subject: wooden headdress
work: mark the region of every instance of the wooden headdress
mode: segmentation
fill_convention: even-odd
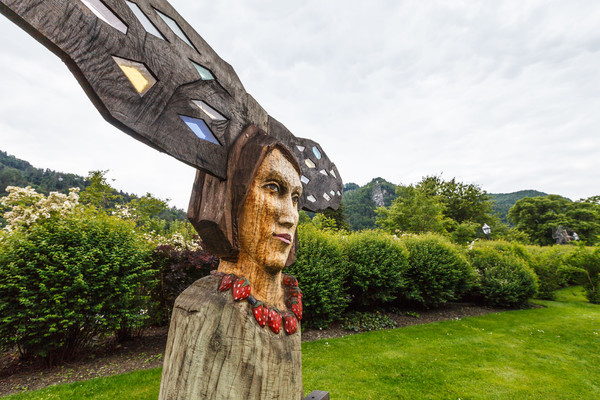
[[[201,180],[208,173],[215,182],[228,180],[228,158],[238,138],[251,126],[275,138],[296,157],[302,169],[303,194],[299,204],[302,209],[318,212],[328,208],[337,209],[341,201],[342,181],[335,166],[316,142],[294,136],[285,126],[270,116],[244,88],[234,71],[173,8],[166,0],[0,0],[0,12],[22,28],[63,60],[104,118],[119,129],[150,146],[202,171]]]

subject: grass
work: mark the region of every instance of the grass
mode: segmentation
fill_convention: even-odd
[[[600,397],[600,306],[586,303],[581,288],[570,288],[557,292],[557,301],[535,301],[547,308],[511,311],[483,316],[349,336],[343,338],[323,340],[303,344],[303,371],[305,394],[317,389],[329,391],[332,399],[589,399]],[[8,399],[157,399],[161,369],[155,369],[48,388],[43,390],[15,395]]]
[[[161,368],[157,368],[150,370],[144,370],[103,378],[97,378],[85,381],[53,386],[40,390],[29,392],[25,392],[5,397],[3,398],[9,400],[23,399],[82,400],[86,399],[101,400],[142,400],[151,399],[155,400],[158,398],[161,375]]]

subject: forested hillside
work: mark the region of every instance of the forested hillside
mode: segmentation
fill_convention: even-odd
[[[48,195],[52,191],[59,191],[64,193],[68,193],[68,188],[75,187],[82,189],[89,186],[89,182],[83,177],[75,174],[58,172],[53,170],[36,168],[32,166],[29,162],[19,159],[0,150],[0,196],[7,195],[6,186],[31,186],[38,192]]]
[[[67,194],[69,188],[77,187],[83,190],[89,187],[94,179],[103,179],[106,171],[90,171],[90,177],[85,177],[70,173],[65,173],[47,169],[36,168],[26,161],[19,159],[0,150],[0,197],[7,195],[6,187],[13,186],[23,187],[30,186],[38,192],[47,195],[51,192],[56,191]],[[115,204],[125,204],[141,197],[111,188],[112,194],[110,204],[106,205],[113,208]],[[160,218],[170,221],[175,220],[186,220],[186,214],[183,210],[173,207],[165,208],[161,213]],[[142,197],[147,199],[149,194]]]
[[[547,196],[548,194],[539,191],[533,190],[523,190],[510,193],[497,193],[499,194],[488,193],[492,201],[492,212],[498,216],[502,222],[509,224],[508,217],[508,212],[511,207],[519,200],[523,198],[530,197]]]
[[[67,193],[69,188],[78,187],[83,190],[91,184],[88,178],[79,175],[34,167],[27,161],[19,159],[0,150],[0,196],[6,195],[6,186],[31,186],[38,192],[47,194],[52,191]],[[362,187],[354,183],[348,183],[344,185],[343,205],[343,214],[351,230],[372,229],[378,227],[375,223],[376,217],[375,209],[382,206],[389,207],[396,196],[396,186],[382,178],[376,178]],[[497,215],[503,223],[508,223],[508,211],[518,200],[528,197],[547,196],[547,194],[536,190],[523,190],[509,193],[488,194],[492,202],[492,212]],[[122,203],[128,203],[138,196],[120,191],[114,191]],[[169,211],[170,216],[166,219],[185,219],[185,212],[174,208]]]
[[[372,229],[376,227],[375,221],[376,217],[375,208],[383,206],[388,207],[396,197],[396,186],[382,178],[375,178],[365,186],[361,187],[353,183],[347,183],[344,187],[343,204],[346,221],[352,230]]]
[[[397,197],[395,185],[381,178],[375,178],[369,183],[362,187],[354,183],[348,183],[344,185],[344,195],[343,199],[344,213],[347,222],[352,230],[372,229],[378,227],[375,223],[376,217],[375,209],[379,206],[384,206],[389,207],[393,200]],[[517,201],[523,198],[530,197],[546,196],[549,194],[535,190],[523,190],[510,193],[487,193],[492,203],[492,213],[498,216],[501,222],[508,224],[508,211]]]

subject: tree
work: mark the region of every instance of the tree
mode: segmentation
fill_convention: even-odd
[[[346,220],[344,212],[344,206],[341,202],[337,210],[334,210],[328,207],[323,213],[323,215],[331,219],[335,222],[335,229],[339,231],[349,231],[350,229],[349,225]]]
[[[378,215],[377,222],[381,227],[391,233],[407,232],[412,233],[420,233],[429,232],[446,233],[445,226],[447,222],[444,216],[444,206],[438,196],[432,196],[428,195],[418,187],[412,186],[399,186],[396,191],[398,196],[392,203],[391,207],[378,207],[376,211]]]
[[[485,222],[494,228],[502,224],[491,213],[491,202],[486,192],[476,185],[457,182],[455,178],[449,181],[444,181],[440,176],[429,176],[423,178],[418,184],[409,186],[402,186],[397,190],[398,197],[388,209],[380,208],[377,211],[379,215],[378,224],[392,233],[396,231],[447,233],[456,242],[463,243],[474,239],[482,235],[480,228]]]
[[[580,238],[589,243],[597,243],[600,232],[600,206],[591,202],[582,201],[574,202],[557,194],[543,197],[524,198],[518,201],[509,211],[509,218],[517,229],[527,234],[535,244],[548,245],[555,243],[552,234],[560,225],[571,232],[577,232]]]
[[[122,199],[121,195],[117,193],[115,189],[107,182],[106,175],[109,170],[97,170],[93,171],[90,171],[86,180],[90,181],[90,185],[80,193],[80,201],[84,204],[88,204],[93,206],[100,210],[103,209],[105,210],[110,208],[118,201]]]
[[[428,196],[437,196],[445,208],[444,215],[459,224],[466,222],[473,222],[482,224],[490,221],[492,203],[488,194],[477,185],[458,182],[453,178],[449,181],[445,181],[439,176],[428,176],[423,178],[417,186],[421,188]]]

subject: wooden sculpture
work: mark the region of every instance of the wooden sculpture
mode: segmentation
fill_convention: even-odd
[[[175,304],[166,351],[160,395],[160,399],[276,399],[302,399],[302,385],[300,337],[298,321],[301,317],[301,293],[294,278],[282,274],[282,269],[293,260],[298,216],[297,205],[302,192],[300,167],[294,156],[275,139],[251,126],[237,142],[228,164],[229,186],[218,205],[231,219],[233,242],[237,245],[228,255],[224,253],[217,274],[197,281],[180,295]],[[195,195],[209,185],[204,184],[194,189]],[[196,224],[203,219],[201,215],[191,220]],[[198,371],[206,371],[199,378]]]
[[[341,201],[342,181],[336,168],[318,144],[311,140],[297,137],[267,113],[245,90],[234,71],[165,0],[0,0],[0,12],[22,28],[62,59],[105,119],[129,135],[198,169],[187,215],[210,252],[221,257],[219,268],[213,275],[195,283],[177,299],[170,330],[161,386],[161,399],[219,398],[228,399],[301,399],[302,388],[299,322],[302,316],[302,296],[295,278],[282,274],[282,269],[293,262],[297,243],[296,229],[298,208],[315,211],[338,207]]]

